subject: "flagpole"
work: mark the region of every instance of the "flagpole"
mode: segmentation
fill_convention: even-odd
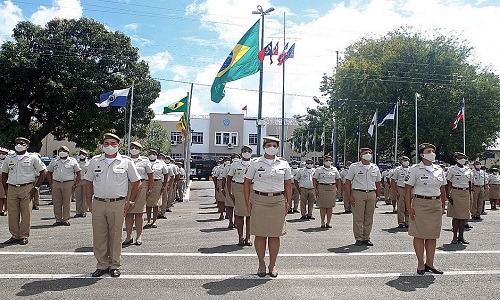
[[[417,105],[419,93],[415,92],[415,162],[417,165],[418,161],[418,105]]]
[[[397,160],[398,144],[398,138],[399,114],[399,100],[398,98],[396,105],[396,115],[395,132],[395,143],[394,162],[398,161]]]
[[[463,98],[463,153],[466,154],[466,129],[465,120],[466,122],[465,113],[465,98]]]
[[[322,140],[323,148],[323,156],[326,155],[326,131],[325,133],[326,128],[324,125],[323,129],[322,138],[323,136]]]
[[[346,158],[346,154],[347,142],[347,138],[345,122],[346,121],[344,118],[343,130],[344,128],[344,142],[343,159],[343,165],[345,168]]]
[[[281,153],[281,157],[284,157],[285,153],[285,123],[285,60],[282,65],[282,78],[283,76],[282,85],[282,110],[281,131],[281,135],[282,147],[280,147]],[[285,45],[286,33],[286,28],[285,23],[286,21],[285,16],[285,12],[283,12],[283,29],[284,43]]]
[[[130,113],[129,116],[129,122],[128,137],[127,154],[130,154],[131,136],[132,118],[133,109],[134,91],[134,82],[132,82],[131,93]]]
[[[358,133],[357,150],[357,156],[359,159],[360,151],[360,141],[361,135],[360,120],[360,116],[358,116],[358,125],[357,129]]]
[[[190,182],[191,182],[191,148],[193,139],[192,136],[193,135],[191,127],[191,102],[193,98],[193,89],[194,83],[191,83],[191,88],[188,94],[188,105],[186,114],[187,114],[186,118],[187,136],[186,138],[188,142],[187,143],[187,147],[186,156],[184,160],[184,164],[186,172],[186,176],[184,184],[186,189],[188,187]],[[188,197],[187,199],[186,197],[185,201],[189,201]]]
[[[378,109],[377,107],[375,114],[375,137],[374,154],[374,163],[377,164],[377,152],[378,134]]]

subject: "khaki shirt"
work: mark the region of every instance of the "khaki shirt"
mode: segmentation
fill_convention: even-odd
[[[232,180],[238,183],[244,183],[245,174],[247,170],[250,165],[251,161],[247,161],[239,160],[234,162],[230,165],[230,169],[228,173],[228,176],[233,176]]]
[[[494,173],[488,175],[488,184],[496,184],[496,185],[500,184],[500,174],[495,175]]]
[[[299,170],[298,166],[297,168],[291,168],[291,172],[292,176],[291,183],[293,184],[295,180],[295,177]]]
[[[322,166],[317,168],[313,174],[313,178],[317,179],[319,184],[332,184],[336,183],[336,179],[340,179],[340,174],[337,168],[335,167],[326,168],[325,166]]]
[[[405,183],[413,187],[413,193],[417,195],[425,196],[430,197],[440,196],[441,192],[440,188],[447,184],[447,183],[443,169],[438,165],[432,164],[432,171],[425,170],[425,166],[421,161],[420,163],[411,167],[408,175],[406,176]]]
[[[398,166],[394,171],[392,174],[391,179],[395,180],[398,187],[400,187],[404,188],[405,186],[405,179],[409,172],[410,168],[408,167],[406,167]]]
[[[88,170],[84,177],[85,180],[93,182],[94,194],[96,197],[108,199],[111,198],[126,197],[128,190],[128,182],[135,182],[140,180],[141,178],[135,167],[134,162],[130,159],[118,154],[111,164],[108,164],[103,153],[101,155],[93,157],[89,162]]]
[[[253,180],[253,188],[255,191],[271,193],[272,192],[284,192],[284,181],[292,179],[291,169],[287,161],[277,158],[270,162],[263,156],[251,162],[244,177]]]
[[[164,174],[168,174],[168,169],[167,171],[166,165],[163,161],[159,160],[156,160],[152,162],[150,160],[150,166],[153,172],[154,181],[155,180],[162,180],[162,182],[164,178]]]
[[[483,186],[487,184],[487,180],[485,171],[483,170],[479,170],[473,169],[472,172],[471,181],[473,185],[479,186]]]
[[[375,183],[381,181],[381,174],[379,168],[374,163],[370,163],[366,169],[362,162],[352,163],[345,178],[351,181],[352,189],[365,190],[376,190],[376,186]]]
[[[184,168],[182,167],[178,167],[179,174],[180,176],[180,180],[185,180],[186,176],[186,173]]]
[[[461,168],[456,165],[452,165],[454,166],[449,167],[446,175],[446,179],[451,182],[451,183],[453,187],[462,188],[468,188],[469,186],[469,182],[470,182],[472,178],[472,173],[469,167],[463,167]]]
[[[223,169],[222,167],[222,172],[221,177],[223,178],[227,177],[228,174],[231,167],[231,164],[227,165],[224,165]]]
[[[16,153],[11,154],[7,155],[1,169],[2,173],[8,173],[8,178],[7,183],[12,185],[16,185],[30,183],[35,181],[35,177],[39,176],[39,172],[46,170],[46,167],[41,160],[36,154],[26,152],[20,159]]]
[[[299,169],[294,179],[298,181],[299,187],[308,189],[312,189],[314,187],[312,179],[313,179],[313,175],[315,170],[314,168],[309,169],[304,167],[304,168]]]
[[[172,166],[172,165],[165,164],[164,169],[165,167],[165,171],[166,173],[164,174],[168,174],[169,177],[175,176],[173,167]]]
[[[219,180],[221,180],[223,178],[222,173],[223,175],[224,165],[220,165],[220,167],[219,165],[215,171],[215,177]]]
[[[147,157],[139,156],[137,159],[131,158],[135,165],[137,171],[140,176],[142,180],[148,180],[148,174],[154,173],[151,167],[149,159]]]
[[[341,171],[340,172],[340,176],[343,184],[344,182],[345,184],[347,173],[348,175],[348,170],[349,169],[345,168]]]
[[[87,159],[83,160],[85,161],[77,160],[80,168],[82,172],[82,179],[83,177],[86,172],[88,168],[88,161]]]
[[[47,168],[48,172],[52,173],[52,177],[54,181],[62,182],[75,180],[77,171],[82,171],[78,163],[75,158],[69,157],[65,158],[67,159],[56,158],[50,162]]]

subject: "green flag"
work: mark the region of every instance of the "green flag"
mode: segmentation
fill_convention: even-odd
[[[168,106],[164,107],[164,111],[163,114],[166,114],[176,112],[187,112],[187,106],[188,98],[187,96],[182,99],[173,103],[169,104]]]
[[[257,73],[260,69],[260,61],[258,60],[259,44],[259,34],[260,18],[244,35],[233,49],[223,64],[216,77],[211,88],[211,100],[214,102],[219,103],[225,95],[224,88],[226,83]]]

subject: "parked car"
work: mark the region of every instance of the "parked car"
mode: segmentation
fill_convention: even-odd
[[[216,165],[216,161],[214,160],[202,160],[198,161],[195,161],[191,163],[192,173],[191,171],[190,179],[192,179],[196,178],[200,181],[203,177],[205,180],[209,180],[212,170]],[[195,170],[195,172],[192,171]]]

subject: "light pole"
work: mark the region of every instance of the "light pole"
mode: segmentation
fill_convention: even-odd
[[[263,122],[262,121],[262,96],[263,74],[263,62],[261,60],[260,65],[259,93],[258,113],[257,124],[257,156],[261,156],[262,134],[261,130]],[[262,6],[258,5],[257,7],[257,11],[252,11],[252,14],[257,14],[261,15],[261,38],[260,49],[262,49],[264,44],[264,17],[274,10],[273,6],[267,9],[268,10],[263,10]],[[285,143],[282,141],[282,145]]]

